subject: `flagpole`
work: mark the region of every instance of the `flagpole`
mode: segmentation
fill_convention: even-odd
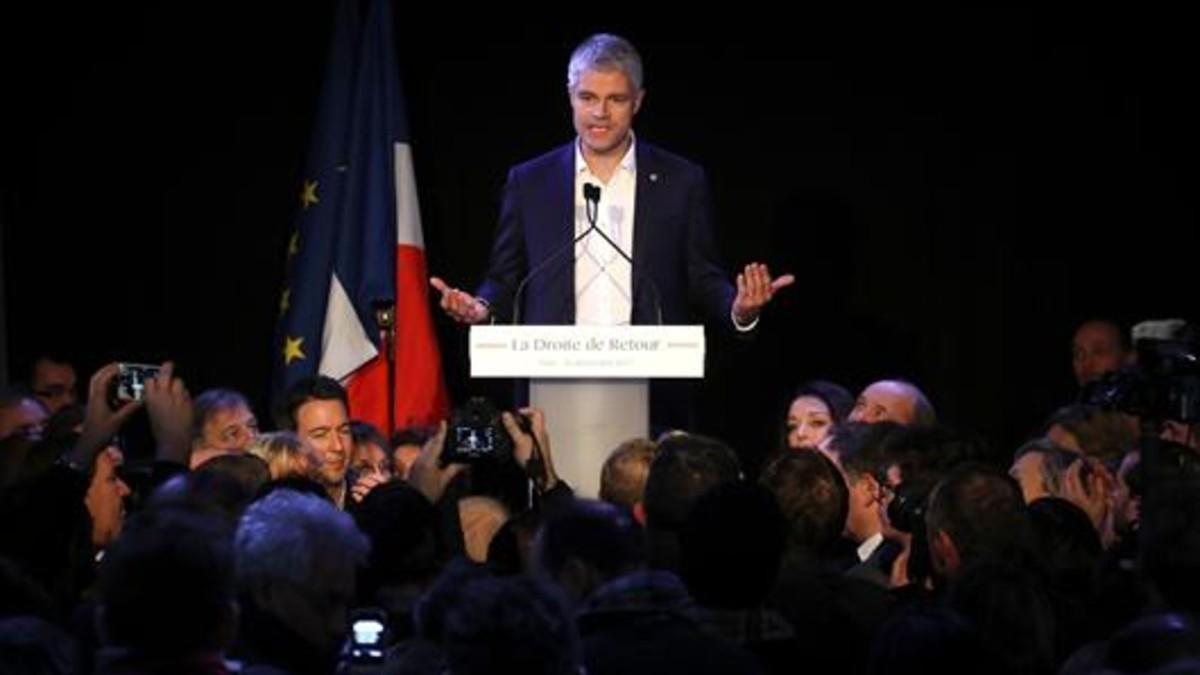
[[[386,370],[387,374],[387,428],[384,436],[390,440],[395,431],[395,348],[395,303],[384,301],[375,304],[375,316],[380,332],[380,341],[383,345],[387,366]]]

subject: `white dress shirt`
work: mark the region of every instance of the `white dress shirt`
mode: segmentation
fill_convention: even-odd
[[[630,263],[601,236],[594,231],[575,245],[575,281],[576,325],[629,325],[632,317],[632,269]],[[601,188],[596,218],[596,225],[631,258],[633,254],[633,236],[636,189],[636,143],[634,139],[612,176],[606,183],[593,174],[587,165],[577,140],[575,158],[575,237],[589,228],[582,186],[591,183]]]

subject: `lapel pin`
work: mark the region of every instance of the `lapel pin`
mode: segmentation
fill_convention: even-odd
[[[650,173],[649,176],[649,180],[652,182],[657,182],[658,178],[658,174],[656,173]]]

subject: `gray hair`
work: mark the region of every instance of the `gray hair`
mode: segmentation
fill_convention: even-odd
[[[635,91],[641,91],[643,87],[643,71],[642,60],[635,47],[624,38],[610,34],[600,33],[587,38],[573,52],[568,65],[567,82],[569,92],[576,90],[582,75],[586,70],[603,71],[619,70],[627,76]]]
[[[250,403],[242,393],[231,389],[216,388],[207,390],[202,393],[193,400],[193,416],[192,439],[200,439],[203,435],[203,429],[209,418],[218,411],[231,410],[240,407],[251,409]]]
[[[1041,454],[1043,459],[1039,466],[1039,478],[1047,493],[1055,497],[1064,497],[1064,476],[1070,465],[1083,456],[1062,447],[1047,437],[1039,437],[1028,441],[1018,448],[1014,455],[1014,463],[1026,455],[1034,453]]]
[[[369,547],[368,540],[357,528],[351,517],[320,497],[280,488],[251,505],[241,518],[234,539],[237,581],[240,588],[246,590],[274,581],[289,581],[305,587],[323,589],[345,583],[347,576],[352,580],[355,566],[365,560]]]

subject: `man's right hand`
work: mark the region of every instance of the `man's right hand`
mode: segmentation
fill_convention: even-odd
[[[188,466],[189,462],[193,415],[191,396],[182,380],[173,374],[174,364],[169,361],[162,364],[157,375],[146,382],[144,397],[152,432],[156,442],[156,459],[168,461]]]
[[[142,401],[125,401],[116,411],[109,407],[108,396],[113,380],[117,378],[119,373],[119,365],[115,362],[106,365],[94,373],[90,380],[82,432],[68,458],[71,464],[82,468],[90,467],[95,455],[109,443],[113,435],[117,433],[132,414],[142,407]]]
[[[465,469],[466,465],[458,463],[443,464],[441,460],[448,424],[443,420],[440,424],[438,432],[426,442],[411,468],[407,479],[409,483],[426,497],[431,503],[436,504],[442,497],[453,478]]]
[[[529,433],[522,429],[514,415],[508,412],[502,413],[502,422],[513,442],[513,453],[515,461],[525,471],[533,455],[535,444],[540,451],[542,467],[544,490],[548,490],[559,481],[554,469],[549,438],[544,413],[540,408],[526,407],[517,411],[529,420]]]
[[[430,277],[430,284],[441,293],[440,305],[447,314],[456,321],[467,324],[477,324],[485,321],[490,317],[490,312],[486,304],[474,296],[456,288],[451,287],[438,277]]]

